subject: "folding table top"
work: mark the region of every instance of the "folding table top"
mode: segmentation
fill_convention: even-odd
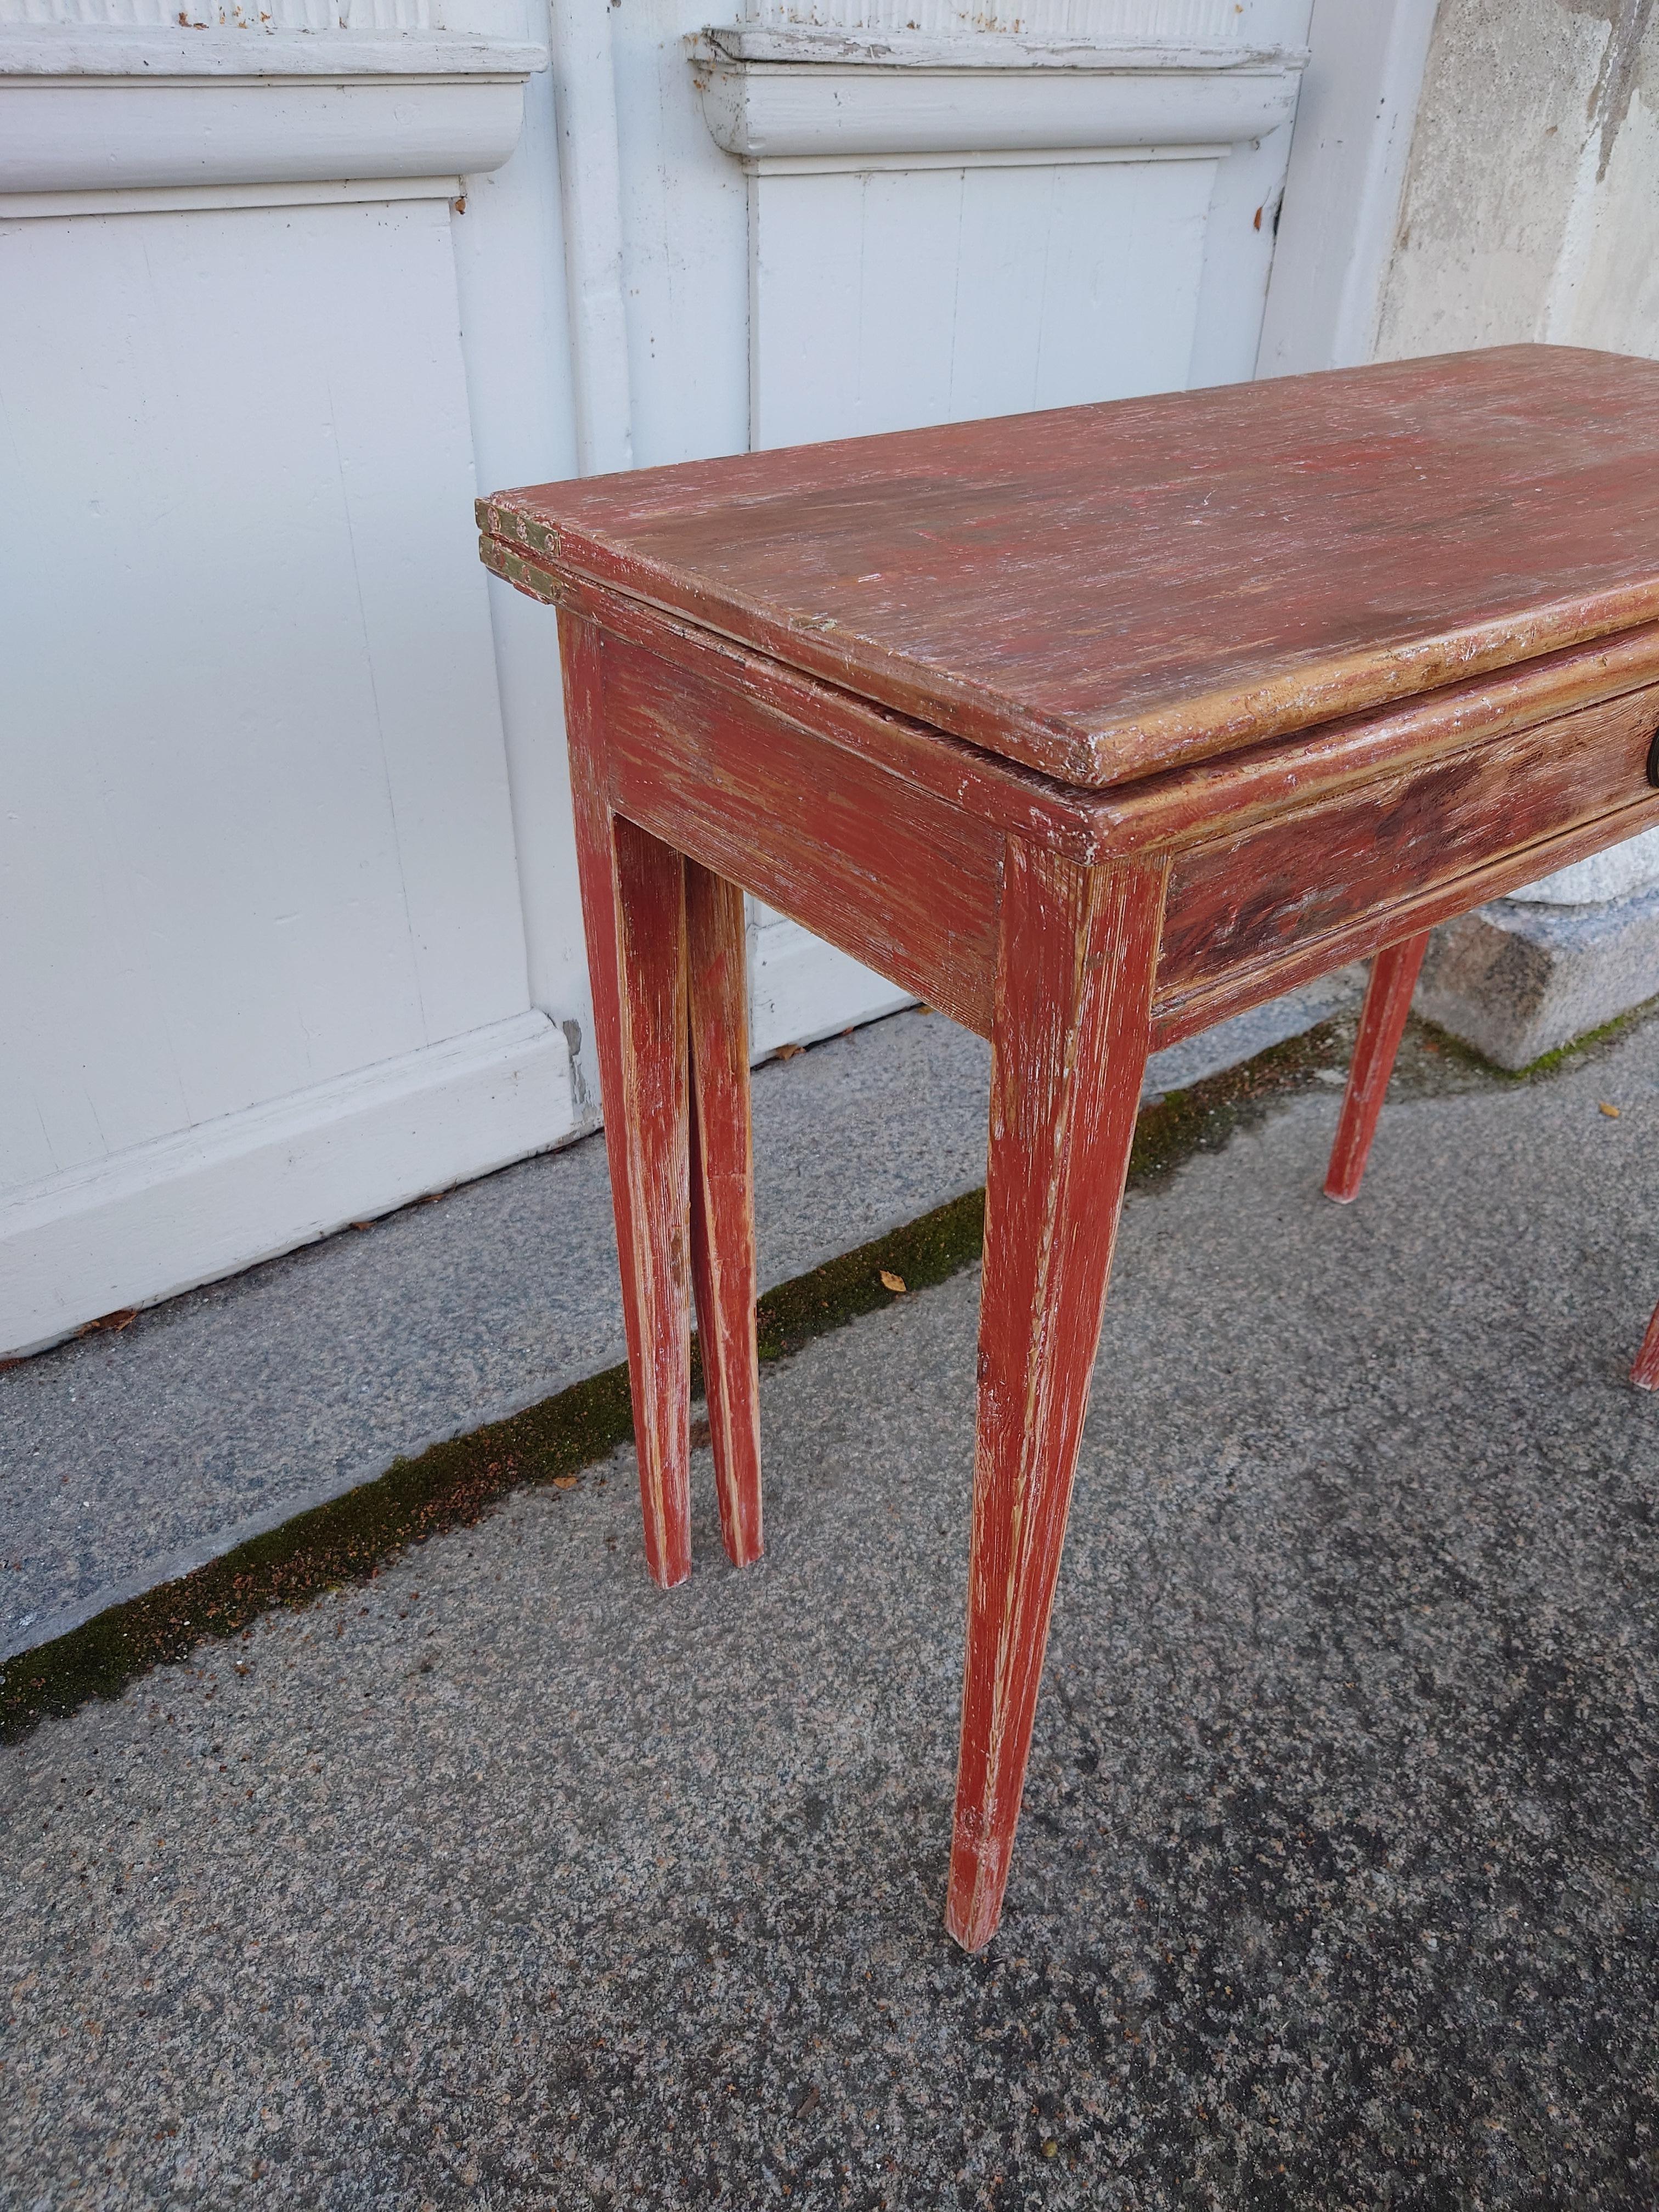
[[[1659,617],[1659,363],[1573,349],[1522,346],[892,434],[511,491],[479,503],[482,527],[543,564],[656,604],[866,697],[1078,786],[1104,787],[1222,752]]]

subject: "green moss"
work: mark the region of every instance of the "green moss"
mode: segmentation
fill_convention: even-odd
[[[1317,1087],[1322,1070],[1346,1067],[1354,1034],[1353,1020],[1336,1018],[1266,1050],[1248,1061],[1142,1108],[1128,1170],[1130,1189],[1156,1187],[1198,1152],[1221,1150],[1240,1129],[1258,1124],[1274,1107],[1290,1097]]]
[[[632,1433],[627,1370],[620,1364],[585,1380],[510,1418],[398,1462],[377,1480],[289,1521],[185,1577],[150,1591],[0,1667],[0,1740],[16,1740],[47,1715],[67,1715],[93,1698],[112,1698],[150,1667],[182,1658],[203,1639],[233,1636],[271,1607],[306,1604],[327,1589],[368,1578],[399,1550],[483,1518],[512,1490],[565,1481],[607,1456]],[[908,1293],[938,1284],[979,1260],[985,1193],[979,1188],[766,1293],[757,1313],[762,1360],[784,1358],[814,1338],[894,1302],[883,1273],[902,1280]],[[1317,1084],[1321,1071],[1346,1066],[1355,1024],[1348,1018],[1328,1022],[1214,1078],[1147,1105],[1139,1117],[1130,1169],[1130,1188],[1154,1188],[1199,1152],[1220,1150],[1240,1128],[1257,1124],[1277,1103]],[[1413,1022],[1401,1060],[1402,1088],[1416,1093],[1533,1080],[1603,1047],[1659,1006],[1655,1001],[1516,1073],[1494,1068],[1454,1040]],[[694,1388],[701,1389],[701,1368],[694,1355]]]
[[[397,1462],[378,1479],[289,1521],[185,1576],[118,1607],[0,1667],[0,1740],[15,1740],[49,1715],[66,1716],[93,1698],[112,1698],[148,1668],[182,1658],[203,1639],[234,1636],[272,1607],[304,1605],[328,1589],[365,1579],[401,1549],[483,1518],[511,1491],[569,1478],[607,1456],[632,1434],[627,1369],[618,1365],[568,1388],[516,1415]],[[817,1336],[894,1303],[884,1272],[913,1291],[940,1283],[980,1258],[985,1212],[982,1188],[769,1291],[758,1304],[757,1330],[762,1360],[779,1360]],[[1198,1148],[1222,1144],[1239,1121],[1329,1059],[1336,1043],[1321,1030],[1143,1112],[1131,1172],[1132,1183],[1157,1181]],[[701,1362],[694,1356],[694,1388],[701,1389]]]
[[[1570,1066],[1595,1059],[1613,1043],[1659,1012],[1659,998],[1621,1013],[1606,1024],[1555,1048],[1516,1071],[1498,1066],[1466,1042],[1428,1023],[1415,1024],[1436,1049],[1448,1060],[1496,1085],[1518,1085],[1550,1077]]]
[[[12,1658],[0,1671],[0,1739],[15,1740],[47,1715],[69,1713],[93,1697],[114,1697],[135,1674],[186,1655],[200,1640],[233,1636],[271,1607],[306,1603],[326,1589],[366,1578],[387,1558],[407,1546],[477,1521],[511,1490],[567,1476],[610,1453],[630,1431],[627,1369],[617,1365],[510,1419],[431,1448],[414,1460],[400,1460],[379,1478],[256,1537],[192,1572],[112,1608],[53,1641]]]
[[[883,1283],[884,1271],[902,1282],[908,1293],[939,1283],[979,1259],[983,1234],[984,1191],[980,1188],[771,1291],[761,1299],[757,1317],[762,1360],[783,1358],[815,1337],[894,1303],[896,1294]]]

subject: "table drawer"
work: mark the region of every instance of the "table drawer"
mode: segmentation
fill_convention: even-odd
[[[1159,1042],[1214,1018],[1209,1001],[1251,1003],[1310,973],[1428,922],[1480,902],[1659,821],[1659,793],[1647,781],[1647,764],[1659,721],[1658,684],[1514,732],[1178,854],[1172,872],[1155,1012]]]

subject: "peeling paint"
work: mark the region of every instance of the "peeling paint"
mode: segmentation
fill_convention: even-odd
[[[583,1033],[580,1023],[574,1018],[566,1018],[560,1024],[569,1054],[574,1109],[579,1118],[584,1118],[597,1104],[587,1083],[582,1063]]]
[[[1643,42],[1652,22],[1656,0],[1558,0],[1571,13],[1595,15],[1608,22],[1609,32],[1601,68],[1588,101],[1587,113],[1592,130],[1600,125],[1600,146],[1596,182],[1606,179],[1614,143],[1626,117],[1636,83]]]

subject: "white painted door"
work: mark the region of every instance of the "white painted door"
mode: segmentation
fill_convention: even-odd
[[[7,611],[7,707],[0,761],[0,1355],[36,1346],[102,1313],[163,1296],[554,1141],[574,1120],[567,1041],[531,996],[490,602],[473,532],[474,446],[453,237],[462,168],[500,163],[514,145],[538,51],[461,38],[131,27],[109,22],[0,27],[0,595]]]
[[[830,28],[820,8],[808,27],[774,5],[763,21],[709,34],[696,49],[706,120],[747,186],[750,443],[769,447],[1248,378],[1255,365],[1309,12],[1307,1],[1106,0],[1066,15],[1064,42],[1036,26],[1018,35],[937,9],[931,27],[870,30],[868,9],[850,0]],[[756,1053],[826,1035],[906,1003],[884,980],[758,904],[751,909],[752,1023]]]

